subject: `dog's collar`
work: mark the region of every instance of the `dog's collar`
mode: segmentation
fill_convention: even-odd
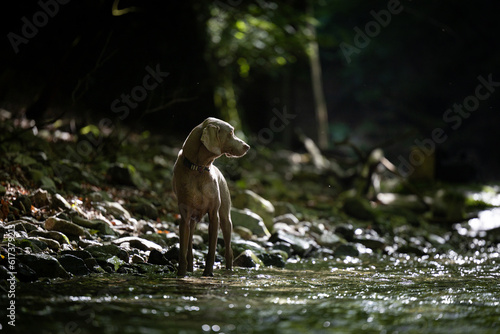
[[[200,166],[193,163],[188,159],[185,156],[183,162],[185,166],[194,171],[197,171],[201,173],[204,171],[210,172],[210,168],[205,166]]]

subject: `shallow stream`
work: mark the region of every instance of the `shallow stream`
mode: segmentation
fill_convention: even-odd
[[[451,253],[441,257],[378,257],[314,260],[287,264],[287,269],[236,270],[229,274],[222,270],[216,271],[214,278],[200,278],[201,271],[196,271],[193,277],[181,279],[170,276],[152,274],[141,276],[113,274],[100,276],[96,275],[70,279],[18,284],[16,294],[16,333],[110,333],[129,334],[148,333],[412,333],[500,333],[500,256],[497,249],[490,249],[489,254],[466,257]],[[4,331],[8,329],[2,316]],[[7,302],[2,295],[2,306]]]

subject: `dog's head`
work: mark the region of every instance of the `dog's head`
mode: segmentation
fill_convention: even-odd
[[[249,149],[251,147],[242,140],[235,136],[233,127],[228,123],[216,118],[207,118],[202,124],[202,132],[201,141],[208,150],[218,156],[225,154],[229,157],[242,157]]]

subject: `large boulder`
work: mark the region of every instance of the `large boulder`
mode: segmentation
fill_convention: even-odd
[[[240,210],[232,207],[231,212],[232,222],[235,227],[241,226],[246,228],[250,230],[253,234],[260,237],[265,236],[270,236],[270,233],[265,224],[263,220],[260,216],[248,209]]]
[[[273,224],[273,219],[275,215],[275,209],[272,203],[254,192],[250,190],[245,190],[245,191],[238,193],[235,197],[233,201],[233,207],[240,209],[248,209],[254,212],[260,216],[263,220],[268,230],[272,230]]]
[[[69,221],[60,218],[54,217],[49,217],[45,222],[45,228],[49,231],[57,231],[62,233],[66,235],[79,236],[85,236],[85,230],[81,227]]]
[[[113,244],[115,244],[123,247],[123,245],[128,243],[129,246],[140,250],[146,251],[150,251],[154,250],[162,252],[163,248],[163,247],[154,242],[138,237],[132,236],[128,236],[130,237],[124,237],[114,240],[113,239]]]
[[[35,272],[37,277],[42,277],[55,278],[60,277],[65,278],[69,278],[70,274],[63,268],[56,258],[47,254],[39,253],[41,254],[17,255],[16,260],[23,264],[27,266]]]
[[[257,268],[264,265],[261,259],[260,259],[250,250],[246,250],[243,252],[234,259],[233,264],[234,266],[248,268]]]

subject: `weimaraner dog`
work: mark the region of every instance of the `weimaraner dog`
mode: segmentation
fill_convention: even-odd
[[[174,166],[173,179],[173,190],[176,195],[181,216],[180,229],[180,248],[178,276],[186,276],[187,271],[193,272],[193,260],[192,243],[193,233],[197,223],[208,213],[209,219],[209,249],[203,276],[213,276],[213,269],[217,242],[218,228],[221,227],[225,244],[225,252],[226,268],[231,271],[233,258],[231,243],[232,224],[230,213],[231,202],[229,190],[225,179],[219,169],[213,165],[214,160],[223,154],[229,157],[241,157],[249,150],[250,146],[235,136],[233,127],[224,121],[214,118],[208,118],[192,130],[185,141]]]

